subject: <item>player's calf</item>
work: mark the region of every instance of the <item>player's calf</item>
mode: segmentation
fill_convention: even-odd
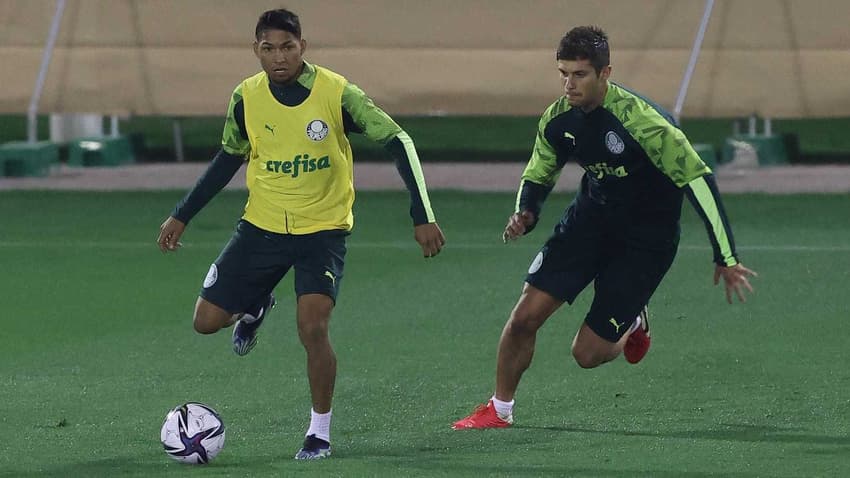
[[[212,303],[200,297],[196,304],[193,320],[193,326],[196,332],[203,334],[211,334],[216,332],[223,328],[228,327],[234,323],[234,319],[231,313]]]
[[[588,369],[597,367],[614,359],[620,354],[622,346],[616,342],[612,342],[616,337],[603,337],[585,322],[578,331],[573,341],[571,349],[572,354],[576,362],[580,367]]]

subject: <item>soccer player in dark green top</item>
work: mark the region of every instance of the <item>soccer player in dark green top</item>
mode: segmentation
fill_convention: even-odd
[[[543,204],[566,161],[575,161],[585,169],[578,193],[529,268],[524,289],[503,330],[499,344],[495,392],[490,401],[453,425],[454,429],[508,427],[512,422],[514,398],[521,376],[531,363],[537,331],[564,302],[571,303],[586,286],[594,281],[594,300],[572,344],[572,353],[579,366],[590,369],[614,359],[622,352],[630,363],[638,363],[648,351],[650,340],[646,304],[672,263],[678,247],[680,216],[683,198],[686,194],[706,225],[714,253],[715,285],[722,276],[729,303],[734,293],[744,302],[744,290],[753,291],[747,277],[756,275],[737,259],[731,228],[725,214],[712,172],[700,159],[670,115],[645,98],[610,81],[608,36],[598,27],[576,27],[561,38],[556,57],[565,93],[543,113],[531,158],[523,174],[514,214],[508,219],[503,238],[507,243],[534,229]]]

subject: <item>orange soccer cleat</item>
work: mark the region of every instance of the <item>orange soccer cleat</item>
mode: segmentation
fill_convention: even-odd
[[[491,399],[487,404],[480,405],[468,416],[453,423],[452,429],[456,430],[469,429],[504,428],[511,426],[513,422],[513,415],[501,416],[497,413]]]
[[[646,306],[640,311],[641,324],[628,338],[624,347],[623,353],[627,361],[632,364],[636,364],[641,361],[648,351],[651,344],[651,340],[648,319],[648,309]]]

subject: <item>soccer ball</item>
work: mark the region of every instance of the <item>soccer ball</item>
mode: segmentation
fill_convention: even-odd
[[[224,446],[225,436],[225,427],[220,417],[216,411],[205,404],[194,402],[188,402],[169,411],[161,428],[161,441],[167,454],[172,458],[183,463],[194,464],[206,464],[218,455]]]

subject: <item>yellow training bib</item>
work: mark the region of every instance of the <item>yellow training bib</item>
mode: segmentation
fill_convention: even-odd
[[[344,77],[316,65],[316,78],[308,98],[298,106],[286,106],[278,102],[270,92],[268,76],[264,71],[242,82],[245,123],[251,147],[245,178],[249,194],[243,218],[262,229],[278,233],[303,234],[335,229],[350,230],[353,226],[352,208],[354,199],[352,150],[344,131],[341,100],[346,81]]]

